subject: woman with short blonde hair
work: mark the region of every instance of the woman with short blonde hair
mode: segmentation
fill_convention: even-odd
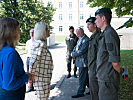
[[[47,24],[43,22],[38,22],[40,23],[36,23],[34,29],[34,34],[35,32],[34,37],[35,40],[39,40],[46,41],[47,35],[46,37],[46,33],[48,30],[48,25]],[[49,36],[48,35],[48,37],[49,37]]]
[[[53,67],[53,63],[52,56],[49,50],[48,49],[46,43],[45,45],[46,38],[50,36],[49,34],[48,25],[46,23],[42,22],[39,22],[35,24],[34,31],[34,40],[35,40],[33,44],[31,49],[31,53],[30,64],[29,63],[30,69],[29,71],[32,75],[33,73],[34,79],[33,84],[36,89],[37,93],[37,100],[48,100],[49,95],[50,91],[50,84],[52,75]]]

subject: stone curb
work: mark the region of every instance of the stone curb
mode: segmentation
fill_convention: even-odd
[[[64,73],[61,78],[57,83],[54,89],[50,91],[50,94],[52,94],[49,98],[48,100],[53,100],[55,96],[57,96],[59,93],[59,89],[63,82],[66,77],[66,75]]]

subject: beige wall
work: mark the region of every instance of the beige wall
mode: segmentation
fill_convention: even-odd
[[[121,42],[121,50],[133,49],[133,34],[127,34],[129,33],[125,34],[120,38]]]
[[[58,34],[63,35],[61,34],[65,35],[64,34],[66,35],[69,34],[69,26],[74,26],[75,29],[79,27],[80,26],[84,26],[84,29],[85,33],[89,35],[90,36],[91,34],[86,27],[87,27],[86,24],[87,17],[88,18],[91,16],[89,15],[94,16],[94,14],[97,9],[98,8],[91,8],[87,5],[86,4],[87,0],[44,0],[43,1],[45,4],[46,5],[48,1],[51,2],[52,2],[53,6],[56,8],[57,8],[55,13],[53,17],[53,21],[54,20],[51,24],[51,26],[53,26],[54,27],[53,32],[54,33],[60,35]],[[83,20],[79,20],[80,14],[83,14],[84,15],[84,19]],[[59,32],[59,26],[63,26],[63,31],[61,32]],[[60,14],[64,15],[62,16],[63,20],[61,20],[63,21],[59,20],[59,14]],[[69,14],[72,14],[72,21],[69,20]],[[62,8],[59,8],[59,2],[62,2]],[[72,2],[72,8],[69,8],[69,2]],[[80,8],[80,2],[83,2],[83,8]],[[79,7],[79,11],[78,9]]]
[[[74,26],[75,30],[78,26],[84,26],[84,30],[87,35],[90,36],[91,34],[88,30],[86,26],[86,19],[91,16],[94,16],[95,12],[98,8],[99,7],[94,8],[90,8],[89,5],[86,5],[87,0],[42,0],[44,3],[46,5],[48,1],[52,3],[55,8],[57,8],[54,17],[53,15],[53,20],[55,20],[51,23],[51,27],[52,25],[54,29],[53,28],[53,33],[60,35],[68,35],[69,33],[69,26]],[[133,49],[133,27],[131,28],[125,28],[118,30],[117,29],[117,33],[120,35],[124,35],[121,38],[121,49]],[[122,25],[130,18],[127,18],[132,16],[124,16],[124,18],[117,18],[116,14],[115,13],[114,9],[111,11],[113,12],[112,16],[113,16],[111,23],[112,27],[115,29],[116,29]],[[84,18],[85,19],[81,20],[78,19],[80,14],[81,12],[84,16]],[[59,19],[59,14],[60,14],[64,15],[62,16],[63,20],[61,22]],[[59,32],[59,26],[63,26],[63,31],[61,32]],[[69,14],[72,14],[72,21],[69,21]],[[85,7],[81,8],[79,6],[80,6],[80,2],[83,1],[83,6]],[[62,2],[62,7],[60,10],[59,7],[59,2]],[[69,2],[72,2],[72,7],[70,10],[69,6]],[[79,9],[78,11],[78,7],[79,7]]]
[[[133,49],[133,27],[127,28],[124,27],[124,28],[117,30],[116,30],[119,35],[123,35],[120,37],[121,43],[121,49]],[[114,17],[116,18],[112,18],[112,23],[111,21],[112,26],[116,29],[125,23],[129,18],[128,17],[118,18]]]
[[[47,38],[47,46],[50,46],[55,45],[55,34],[50,34],[50,37]]]

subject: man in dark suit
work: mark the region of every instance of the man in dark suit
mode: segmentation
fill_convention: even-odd
[[[88,62],[87,55],[88,51],[89,39],[87,35],[85,34],[83,29],[79,27],[80,28],[77,28],[76,32],[78,39],[79,37],[77,44],[74,48],[72,54],[71,54],[74,59],[75,59],[75,63],[78,68],[79,66],[79,87],[76,95],[73,95],[72,98],[74,98],[83,97],[84,95],[85,90],[86,86],[89,87],[88,72]]]

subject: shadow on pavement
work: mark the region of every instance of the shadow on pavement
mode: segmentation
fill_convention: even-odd
[[[55,44],[57,45],[53,45],[48,48],[51,49],[55,49],[63,48],[67,47],[59,44]]]
[[[87,95],[86,96],[86,92],[87,92],[88,92],[88,88],[86,88],[86,90],[85,94],[84,92],[85,96],[84,97],[76,98],[71,98],[72,95],[76,94],[76,93],[78,89],[78,78],[76,78],[72,77],[68,79],[65,77],[65,78],[61,85],[57,90],[55,93],[57,93],[53,95],[50,100],[90,100],[90,95]]]

